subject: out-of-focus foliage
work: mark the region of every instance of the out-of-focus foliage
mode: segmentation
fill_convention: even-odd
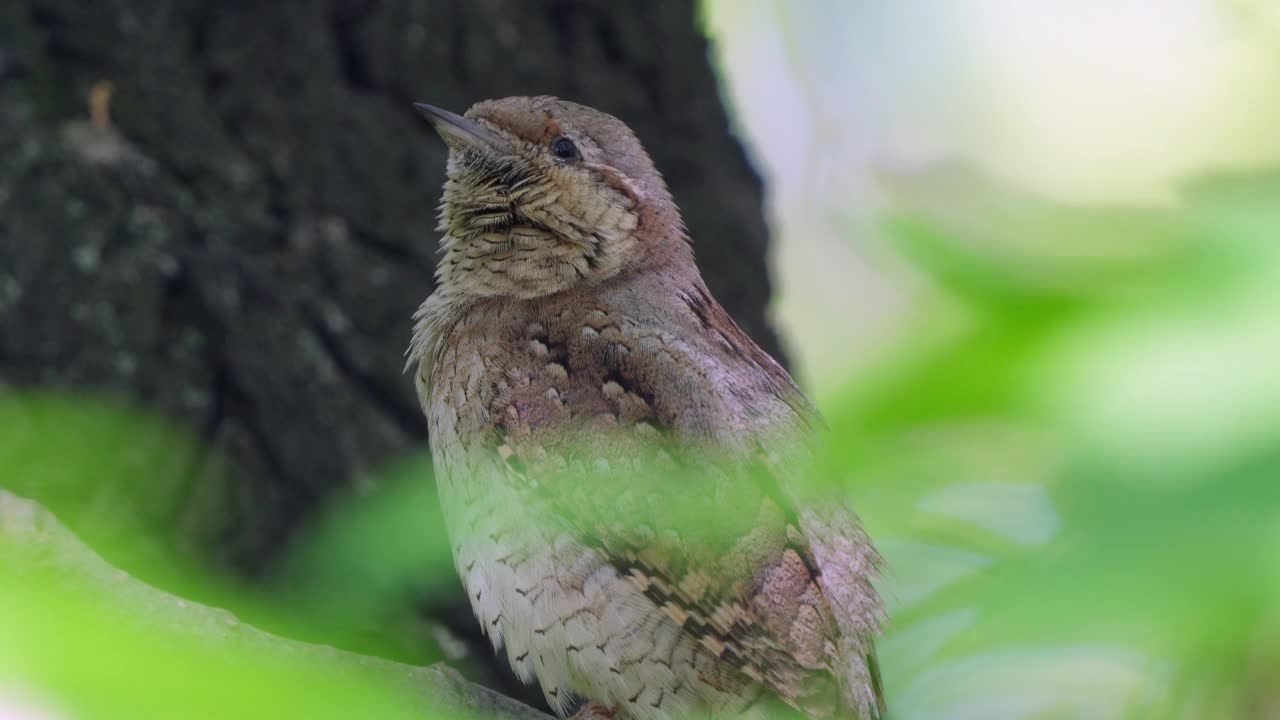
[[[238,622],[230,616],[217,616],[212,623],[184,614],[182,600],[166,603],[163,593],[147,594],[121,570],[98,572],[100,566],[84,562],[85,551],[59,527],[49,528],[7,506],[0,507],[0,716],[18,718],[258,718],[423,718],[423,703],[404,688],[389,686],[375,674],[334,663],[324,651],[299,652],[296,646],[253,643],[254,634],[237,632]],[[158,525],[175,498],[176,479],[204,454],[190,434],[117,401],[55,392],[0,389],[0,486],[39,497],[59,512],[95,549],[139,575],[190,597],[215,598],[252,617],[269,618],[291,609],[262,607],[259,599],[200,572],[179,554],[159,550]]]
[[[893,607],[893,625],[882,649],[896,717],[1277,717],[1277,573],[1280,366],[1280,173],[1212,178],[1175,190],[1179,180],[1215,167],[1266,168],[1277,160],[1277,4],[1268,0],[1217,0],[1050,3],[751,3],[728,0],[704,4],[744,134],[754,139],[779,219],[780,308],[834,425],[833,473],[841,473],[891,564],[883,586]],[[907,303],[885,302],[883,285],[898,269],[864,259],[878,250],[881,229],[905,261]],[[855,384],[832,397],[830,368],[864,361],[877,356]],[[913,176],[878,177],[881,168],[914,168],[958,156],[982,171],[955,165]],[[1022,193],[1022,187],[1094,204],[1073,206]],[[887,200],[896,211],[873,228],[866,219]],[[863,351],[887,334],[898,342],[884,354]],[[916,298],[911,280],[928,288]]]
[[[0,713],[5,718],[308,718],[432,718],[405,688],[394,688],[369,677],[304,654],[280,655],[203,636],[188,629],[156,626],[154,616],[144,608],[133,617],[109,607],[119,599],[71,592],[43,573],[22,572],[20,558],[15,566],[6,564],[0,595]]]
[[[901,206],[887,221],[889,235],[937,290],[902,333],[903,340],[834,407],[832,473],[843,476],[891,564],[885,584],[894,620],[883,651],[895,717],[1272,717],[1279,707],[1275,679],[1280,673],[1280,384],[1280,172],[1209,180],[1189,186],[1180,204],[1167,210],[1065,207],[1001,188],[958,168],[889,182]]]
[[[188,477],[219,464],[192,435],[112,398],[90,397],[63,391],[24,392],[0,386],[0,485],[24,496],[40,497],[43,503],[78,528],[82,535],[110,560],[132,572],[175,574],[190,560],[182,548],[166,547],[155,536],[165,524],[203,521],[183,512],[184,506],[192,503],[186,492],[200,492],[201,482],[188,482]]]

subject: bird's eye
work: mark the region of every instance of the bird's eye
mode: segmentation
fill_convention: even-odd
[[[578,149],[574,142],[566,137],[556,137],[551,144],[551,149],[554,155],[559,158],[565,160],[573,160],[578,158]]]

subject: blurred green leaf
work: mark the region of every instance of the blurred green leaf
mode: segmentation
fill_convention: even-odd
[[[891,601],[904,588],[885,647],[886,672],[897,717],[1192,717],[1209,708],[1218,717],[1256,717],[1275,697],[1271,681],[1259,686],[1259,667],[1276,668],[1275,532],[1280,515],[1280,322],[1280,175],[1265,173],[1196,182],[1178,207],[1149,210],[1063,207],[946,167],[940,174],[899,181],[900,203],[886,225],[904,253],[941,291],[919,309],[919,319],[831,411],[835,448],[828,471],[845,479],[891,564],[883,586]]]

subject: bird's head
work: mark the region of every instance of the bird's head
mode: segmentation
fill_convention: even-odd
[[[600,283],[619,274],[689,258],[685,232],[676,207],[660,174],[630,129],[611,115],[574,103],[546,96],[505,98],[477,103],[462,116],[425,104],[415,105],[449,146],[448,173],[441,206],[439,230],[445,233],[437,273],[440,286],[468,296],[533,298]]]

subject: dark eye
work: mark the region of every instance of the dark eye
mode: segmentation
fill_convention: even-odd
[[[566,137],[558,137],[552,141],[551,148],[554,155],[559,158],[565,160],[575,160],[578,156],[578,149],[572,140]]]

